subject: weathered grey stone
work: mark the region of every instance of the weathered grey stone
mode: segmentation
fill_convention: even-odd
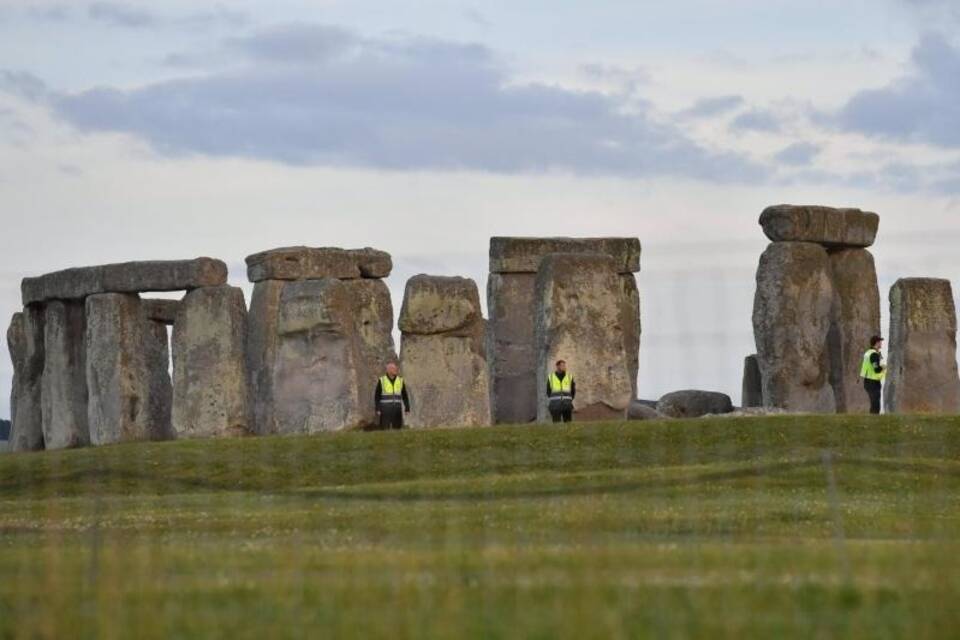
[[[248,280],[255,283],[266,280],[293,280],[326,278],[353,279],[361,277],[358,256],[350,251],[341,248],[327,247],[315,248],[302,246],[272,249],[246,257]]]
[[[536,273],[512,273],[508,274],[490,273],[487,288],[490,331],[490,360],[493,416],[496,423],[528,423],[537,418],[538,391],[537,355],[534,343],[534,302]]]
[[[59,449],[84,446],[90,444],[87,410],[87,394],[85,364],[85,317],[83,301],[52,300],[45,305],[44,328],[44,363],[42,383],[42,415],[45,449]]]
[[[278,432],[274,412],[273,384],[279,340],[278,326],[279,320],[280,301],[286,282],[278,280],[266,280],[255,283],[249,310],[246,361],[250,378],[250,397],[253,409],[255,433],[268,434]]]
[[[139,298],[136,294],[105,293],[89,296],[85,301],[86,325],[86,382],[88,394],[88,420],[91,444],[100,445],[124,442],[161,439],[162,435],[151,421],[148,374],[145,350],[145,325]]]
[[[627,355],[628,369],[633,395],[636,395],[637,387],[637,379],[639,368],[639,355],[641,331],[640,298],[635,276],[631,273],[620,274],[621,294],[621,324],[623,331],[624,348]]]
[[[398,325],[402,332],[421,335],[447,333],[465,329],[471,330],[481,316],[479,296],[475,282],[469,278],[436,276],[420,274],[409,279],[406,284],[404,298],[399,318]]]
[[[373,399],[376,384],[386,362],[397,359],[392,335],[393,311],[389,290],[385,283],[376,279],[341,280],[351,302],[352,309],[348,315],[352,320],[352,328],[344,335],[356,342],[355,369],[359,387],[358,403],[362,426],[374,426],[376,422]],[[281,300],[285,288],[290,282],[268,280],[255,283],[249,317],[247,357],[257,433],[275,433],[281,430],[274,413],[275,400],[274,387],[277,372],[279,344],[281,340],[279,328]],[[294,371],[287,366],[286,374],[293,377]],[[322,300],[316,300],[317,305],[327,304]]]
[[[890,327],[888,369],[885,384],[885,406],[888,413],[911,413],[960,414],[960,381],[956,357],[957,318],[951,284],[947,279],[908,278],[896,281],[890,292]]]
[[[143,261],[67,269],[37,277],[22,279],[21,290],[24,305],[54,299],[78,300],[94,294],[111,292],[118,293],[135,293],[151,291],[176,291],[223,284],[227,278],[227,267],[222,261],[209,258],[199,258],[192,260],[162,261]]]
[[[655,408],[651,407],[644,403],[637,400],[632,400],[628,408],[626,414],[626,419],[630,421],[649,420],[663,419],[667,417],[659,413]]]
[[[638,238],[616,237],[589,238],[544,237],[493,237],[490,241],[490,273],[537,273],[541,260],[547,255],[556,253],[577,254],[596,254],[610,256],[615,261],[615,270],[619,273],[639,272],[641,247]]]
[[[879,217],[876,213],[866,212],[852,208],[836,208],[817,206],[776,205],[766,208],[760,216],[760,223],[767,237],[774,242],[789,241],[816,243],[830,247],[869,247],[874,243],[879,225]]]
[[[742,386],[742,396],[741,403],[744,408],[763,407],[762,380],[757,355],[753,354],[745,358]]]
[[[693,418],[713,414],[723,414],[733,412],[734,408],[730,397],[723,393],[697,390],[682,390],[669,393],[660,398],[657,405],[657,411],[664,416],[676,418]]]
[[[764,406],[781,408],[791,411],[833,413],[836,409],[834,394],[829,382],[830,365],[827,344],[827,337],[830,327],[833,292],[829,259],[826,250],[818,244],[793,242],[776,242],[770,244],[760,259],[753,315],[753,324],[763,388]]]
[[[168,332],[166,323],[145,319],[143,352],[144,350],[147,373],[149,412],[152,438],[164,440],[172,439],[176,436],[172,426],[172,385],[169,368],[171,363]]]
[[[859,377],[863,356],[868,347],[871,336],[880,335],[880,298],[874,259],[866,249],[843,249],[830,252],[829,257],[834,294],[828,343],[831,364],[830,381],[834,391],[838,413],[870,413],[869,398]]]
[[[421,275],[410,278],[407,284],[399,324],[402,330],[401,357],[403,376],[409,381],[412,407],[407,423],[411,427],[437,427],[485,426],[491,424],[489,371],[486,355],[486,324],[481,316],[478,289],[472,279]]]
[[[358,373],[357,366],[360,359],[360,346],[355,325],[354,306],[350,288],[337,279],[325,278],[318,280],[306,280],[288,283],[282,288],[276,325],[277,341],[270,385],[274,425],[266,425],[266,430],[282,433],[313,433],[363,427],[364,413],[360,406]],[[362,401],[373,404],[372,396]]]
[[[368,247],[360,249],[355,249],[349,250],[350,255],[354,257],[362,278],[385,278],[389,276],[392,270],[392,259],[389,253]]]
[[[359,388],[359,406],[365,427],[377,426],[378,422],[373,401],[379,378],[388,362],[398,360],[392,334],[393,324],[393,309],[389,287],[380,279],[363,279],[343,281],[353,302],[353,315],[356,333],[359,340],[358,360],[356,366]]]
[[[197,288],[185,296],[174,324],[172,344],[174,371],[172,421],[177,438],[240,436],[251,432],[247,377],[244,355],[246,328],[246,309],[242,292],[239,288],[225,286]]]
[[[144,316],[149,320],[161,323],[165,325],[173,325],[180,306],[180,300],[164,299],[141,299],[141,306]]]
[[[624,348],[624,329],[621,324],[621,284],[617,271],[618,262],[609,256],[592,254],[554,254],[543,259],[536,280],[535,342],[538,355],[538,420],[549,421],[545,382],[557,359],[564,359],[577,384],[575,407],[576,419],[622,419],[632,398],[628,358]]]
[[[29,451],[44,449],[42,410],[42,378],[44,363],[44,311],[39,305],[32,305],[14,315],[7,333],[8,346],[14,368],[11,396],[11,429],[8,448],[12,451]]]

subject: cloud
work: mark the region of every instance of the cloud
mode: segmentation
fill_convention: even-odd
[[[209,8],[180,15],[170,15],[155,12],[139,4],[107,1],[97,1],[84,6],[79,4],[57,3],[28,8],[25,13],[28,17],[45,22],[63,23],[85,19],[111,27],[128,29],[181,28],[196,30],[220,26],[239,27],[248,23],[248,16],[243,12],[229,8],[221,4],[216,4]]]
[[[478,9],[475,7],[467,7],[463,9],[462,14],[465,20],[477,26],[485,28],[489,28],[492,24],[488,18]]]
[[[790,145],[783,149],[774,156],[775,162],[795,166],[800,166],[809,165],[815,157],[821,152],[821,146],[811,143],[799,142]]]
[[[109,2],[94,2],[87,7],[87,16],[96,21],[103,22],[112,26],[117,26],[129,28],[139,28],[152,27],[158,25],[158,19],[154,14],[139,7],[124,4]]]
[[[774,132],[778,132],[781,127],[780,119],[771,111],[759,109],[755,109],[738,115],[731,123],[730,128],[735,131]]]
[[[738,95],[726,95],[700,99],[690,107],[684,110],[679,114],[683,117],[698,118],[712,117],[724,114],[740,106],[744,103],[743,97]]]
[[[906,142],[919,142],[945,147],[960,147],[960,50],[939,34],[926,34],[913,50],[911,58],[913,68],[910,73],[885,87],[858,92],[836,115],[822,117],[823,121],[850,132],[855,132],[884,139]]]
[[[557,170],[596,175],[689,177],[703,180],[740,182],[760,180],[768,172],[738,154],[716,152],[700,146],[672,124],[660,122],[646,107],[621,96],[536,83],[514,84],[494,53],[482,46],[405,36],[371,38],[323,25],[294,25],[266,30],[248,38],[228,40],[225,48],[236,53],[238,64],[226,70],[168,80],[128,90],[104,86],[75,94],[56,94],[47,101],[55,112],[84,132],[124,132],[143,138],[162,154],[246,157],[301,165],[358,166],[388,169],[476,170],[507,173]]]

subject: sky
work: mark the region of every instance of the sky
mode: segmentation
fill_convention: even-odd
[[[669,3],[632,0],[471,2],[338,0],[252,2],[0,0],[0,270],[0,316],[7,318],[19,308],[19,279],[67,267],[131,260],[218,256],[230,265],[231,282],[247,289],[242,258],[263,249],[290,245],[376,247],[392,253],[396,267],[389,281],[398,311],[406,278],[418,272],[470,276],[486,290],[488,239],[494,235],[637,236],[643,244],[640,396],[650,397],[689,386],[721,390],[739,400],[741,359],[753,351],[750,318],[756,262],[766,243],[756,221],[764,206],[783,202],[862,207],[882,215],[876,254],[883,296],[898,276],[960,277],[960,4],[950,0],[675,0]],[[10,387],[10,360],[0,357],[0,390]],[[9,394],[0,392],[0,416],[9,415]]]

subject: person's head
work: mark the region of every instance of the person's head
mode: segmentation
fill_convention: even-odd
[[[397,363],[392,361],[387,364],[385,368],[387,375],[391,377],[395,377],[398,373],[399,369]]]
[[[874,349],[879,350],[883,347],[884,339],[880,336],[871,336],[870,347]]]
[[[566,361],[561,359],[556,361],[555,366],[556,366],[556,370],[558,373],[562,373],[566,371]]]

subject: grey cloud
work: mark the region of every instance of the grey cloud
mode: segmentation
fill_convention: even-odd
[[[481,11],[474,7],[466,7],[462,12],[465,19],[475,25],[486,28],[491,26],[491,22],[489,20]]]
[[[142,28],[156,26],[159,19],[152,13],[141,8],[130,5],[110,2],[96,2],[89,5],[87,12],[89,17],[94,20],[103,22],[111,25],[132,28]]]
[[[27,9],[26,15],[36,20],[48,22],[67,22],[82,19],[92,20],[111,27],[131,29],[148,29],[169,27],[191,29],[205,29],[218,26],[239,27],[249,23],[246,13],[218,4],[203,10],[190,12],[180,15],[170,15],[145,8],[142,4],[105,1],[97,1],[84,6],[70,3],[53,4]]]
[[[698,118],[712,117],[727,113],[732,110],[740,106],[744,103],[743,97],[738,95],[725,95],[700,99],[690,107],[682,111],[680,115],[685,117]]]
[[[731,122],[730,126],[731,130],[740,131],[775,132],[780,131],[781,125],[780,120],[773,112],[759,109],[755,109],[739,115]]]
[[[131,90],[103,87],[74,94],[58,94],[48,102],[58,114],[83,131],[124,131],[147,139],[159,152],[172,155],[198,154],[249,157],[293,164],[351,166],[397,169],[481,170],[506,173],[555,170],[592,174],[632,176],[672,175],[717,181],[751,181],[763,178],[768,172],[736,153],[718,153],[699,146],[675,126],[657,122],[642,107],[619,96],[534,83],[513,84],[493,54],[484,47],[409,37],[371,39],[330,28],[297,26],[269,30],[251,38],[230,41],[228,48],[241,51],[248,61],[231,70],[170,80]]]
[[[332,26],[299,24],[273,28],[262,31],[255,35],[227,39],[227,46],[233,48],[250,57],[262,61],[291,62],[301,64],[321,61],[361,46],[362,40],[347,30]]]
[[[789,145],[776,154],[774,158],[776,162],[794,166],[800,166],[809,165],[815,157],[821,152],[821,146],[811,143],[799,142]]]
[[[860,91],[835,115],[822,117],[821,121],[834,124],[844,130],[896,141],[920,142],[947,147],[960,147],[960,50],[940,35],[928,34],[923,37],[912,53],[913,70],[910,74],[882,88]]]

